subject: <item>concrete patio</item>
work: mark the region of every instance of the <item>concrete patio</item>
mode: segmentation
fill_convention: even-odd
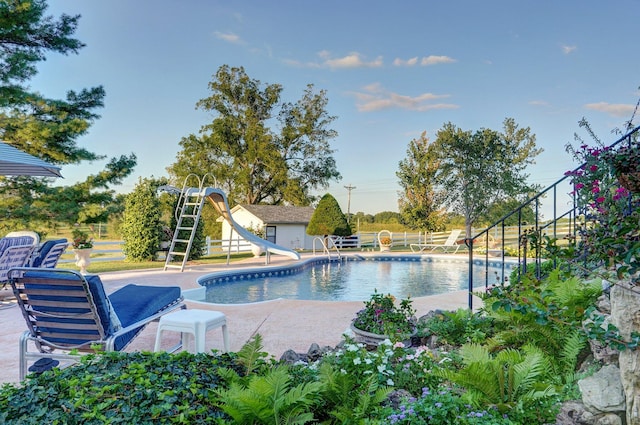
[[[346,302],[278,300],[252,304],[232,305],[209,304],[192,301],[187,302],[188,308],[208,309],[220,311],[227,315],[231,351],[237,351],[257,333],[263,337],[264,350],[278,359],[288,348],[305,353],[313,342],[323,346],[335,346],[340,342],[354,315],[363,305],[362,301]],[[264,267],[264,257],[257,259],[249,259],[231,264],[189,266],[182,272],[175,270],[164,271],[160,269],[105,273],[100,275],[108,294],[129,283],[145,285],[179,286],[184,290],[197,288],[196,279],[202,275],[231,268]],[[18,342],[20,334],[27,328],[19,308],[0,309],[0,365],[0,383],[18,383]],[[454,310],[467,307],[467,291],[450,293],[413,299],[413,305],[419,317],[434,309]],[[127,347],[126,351],[152,351],[154,347],[157,325],[153,322]],[[207,349],[223,349],[223,344],[220,329],[210,331],[207,336]],[[282,256],[272,256],[270,265],[276,266],[295,262]],[[178,334],[168,333],[163,339],[163,347],[178,341]],[[474,307],[481,304],[480,299],[474,299]]]

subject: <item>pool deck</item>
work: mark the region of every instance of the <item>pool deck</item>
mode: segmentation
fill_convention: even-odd
[[[308,301],[279,299],[260,303],[236,305],[207,304],[194,301],[187,301],[188,308],[216,310],[224,313],[227,317],[231,351],[237,351],[256,334],[261,334],[265,351],[278,359],[288,348],[305,354],[312,343],[333,347],[340,342],[356,312],[363,307],[362,301]],[[265,268],[264,257],[242,260],[231,264],[201,265],[187,266],[184,271],[159,269],[104,273],[100,275],[108,294],[130,283],[161,286],[179,286],[184,290],[198,288],[196,281],[198,277],[212,272],[251,267]],[[18,339],[27,327],[18,307],[0,309],[0,383],[14,383],[19,381],[18,366]],[[413,299],[413,305],[419,317],[434,309],[453,310],[467,307],[468,299],[467,290]],[[152,322],[124,351],[152,351],[155,343],[157,324]],[[222,338],[219,328],[207,333],[206,349],[223,349]],[[286,257],[273,255],[269,266],[280,266],[296,262]],[[178,334],[171,332],[163,334],[163,346],[168,346],[178,341]],[[474,296],[474,307],[481,306],[481,300]],[[393,253],[390,255],[402,255],[408,253]],[[466,254],[455,257],[466,258]],[[455,256],[448,254],[449,259]],[[303,259],[310,258],[306,254]]]

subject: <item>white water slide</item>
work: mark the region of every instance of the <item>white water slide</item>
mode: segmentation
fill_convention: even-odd
[[[269,253],[279,254],[287,256],[297,260],[301,258],[298,252],[281,246],[265,240],[250,232],[236,222],[232,216],[225,193],[221,190],[216,188],[206,187],[204,194],[205,198],[209,201],[223,218],[229,223],[233,230],[237,232],[239,236],[251,243],[262,248],[266,254],[266,262],[269,263]]]

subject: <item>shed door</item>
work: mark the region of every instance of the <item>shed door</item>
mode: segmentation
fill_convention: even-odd
[[[276,243],[276,226],[266,226],[266,240],[272,242],[272,243]]]

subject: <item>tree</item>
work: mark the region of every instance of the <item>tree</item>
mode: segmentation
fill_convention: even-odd
[[[437,183],[444,196],[444,201],[455,212],[465,216],[466,235],[470,235],[472,225],[496,203],[517,195],[534,191],[535,187],[526,183],[528,176],[524,170],[542,150],[535,147],[535,136],[529,128],[519,128],[513,119],[508,118],[503,121],[503,133],[484,128],[474,132],[461,130],[449,122],[437,133],[436,143],[440,162],[436,178]]]
[[[321,235],[326,236],[330,235],[343,236],[348,236],[352,234],[351,229],[338,203],[334,197],[327,193],[320,200],[311,218],[306,230],[307,235]]]
[[[47,52],[66,54],[77,53],[84,45],[72,36],[77,28],[79,17],[62,14],[58,19],[45,15],[47,7],[45,0],[20,1],[10,0],[0,2],[0,138],[26,152],[55,164],[72,164],[87,160],[91,161],[105,158],[76,145],[76,139],[86,133],[93,121],[100,117],[94,111],[104,106],[103,100],[105,93],[101,86],[78,91],[68,90],[65,100],[50,99],[38,93],[29,91],[28,82],[37,72],[36,64],[44,59]],[[66,188],[49,188],[47,179],[22,177],[6,178],[0,176],[0,212],[4,229],[11,226],[29,227],[48,226],[57,221],[90,223],[99,218],[104,221],[107,204],[113,204],[113,193],[108,191],[100,193],[95,189],[105,189],[112,184],[117,184],[130,173],[137,162],[134,154],[110,160],[106,170],[88,178],[85,182]]]
[[[411,141],[407,150],[407,157],[399,163],[399,170],[395,173],[403,190],[399,195],[399,207],[403,222],[412,229],[424,229],[428,231],[435,231],[444,230],[445,216],[442,207],[442,193],[435,189],[437,171],[440,164],[437,151],[426,136],[426,132],[423,132],[420,137]]]
[[[140,179],[133,191],[127,197],[125,203],[124,219],[120,228],[124,242],[123,248],[127,261],[138,262],[155,260],[160,246],[162,229],[160,202],[157,196],[157,186],[151,179]]]
[[[491,206],[485,214],[480,219],[488,225],[492,225],[500,220],[508,214],[514,211],[522,205],[523,201],[515,198],[511,198],[503,201],[498,202]],[[520,223],[525,224],[531,224],[535,223],[536,214],[531,204],[523,208],[522,207],[520,214],[513,214],[504,221],[504,226],[516,226]]]
[[[401,217],[399,213],[391,211],[383,211],[375,214],[373,222],[376,223],[392,224],[396,224],[401,222]]]
[[[329,116],[326,110],[327,100],[325,91],[313,93],[313,85],[308,85],[302,98],[294,104],[288,103],[280,104],[282,85],[270,84],[262,88],[260,81],[249,78],[242,67],[233,69],[226,65],[220,67],[209,86],[212,95],[197,102],[197,108],[218,114],[212,123],[201,127],[200,136],[190,135],[180,141],[182,149],[178,154],[176,162],[167,170],[181,180],[191,173],[198,175],[208,173],[216,178],[218,186],[225,190],[231,203],[309,205],[315,198],[310,194],[315,189],[328,187],[329,181],[340,178],[329,142],[338,133],[328,127],[335,117]],[[279,133],[267,127],[275,120],[279,125]]]

